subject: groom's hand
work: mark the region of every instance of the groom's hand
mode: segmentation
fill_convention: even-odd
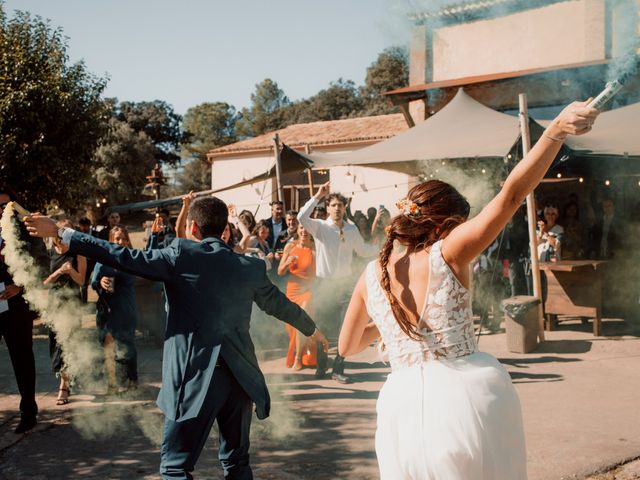
[[[329,343],[325,335],[317,328],[316,329],[313,334],[309,338],[316,342],[320,342],[323,346],[323,350],[324,352],[328,352],[329,347]]]
[[[58,233],[58,228],[56,224],[53,220],[46,216],[37,213],[26,216],[24,220],[27,230],[31,236],[44,238],[47,237],[57,237]]]

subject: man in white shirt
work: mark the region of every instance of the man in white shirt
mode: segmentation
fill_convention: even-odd
[[[298,221],[313,235],[315,242],[317,287],[314,302],[318,310],[318,318],[325,320],[334,321],[333,327],[341,325],[355,282],[355,278],[351,268],[354,252],[361,257],[372,257],[378,254],[377,246],[366,244],[355,225],[345,222],[346,199],[338,193],[329,193],[329,181],[318,189],[318,192],[298,212]],[[332,379],[347,384],[350,380],[344,374],[344,358],[338,352],[332,368]],[[327,195],[325,200],[328,216],[326,220],[310,218],[312,213],[320,200]],[[324,370],[319,362],[317,377],[324,377]]]

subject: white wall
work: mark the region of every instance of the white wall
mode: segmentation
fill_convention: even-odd
[[[605,59],[605,9],[604,0],[574,0],[492,19],[439,28],[433,32],[433,82],[471,76],[536,68],[541,68]]]
[[[408,185],[412,177],[403,173],[368,167],[334,167],[330,169],[331,190],[342,193],[346,197],[352,197],[351,211],[361,210],[364,214],[370,206],[376,208],[380,205],[384,205],[394,216],[397,212],[396,202],[400,199],[405,197],[409,189],[414,184]]]
[[[383,205],[394,215],[397,211],[395,204],[398,200],[405,197],[410,187],[411,177],[405,174],[369,167],[331,167],[329,171],[332,191],[339,192],[348,197],[352,197],[352,211],[360,210],[366,212],[367,208]],[[255,156],[257,157],[217,159],[212,163],[212,189],[221,188],[236,183],[264,172],[273,162],[273,157]],[[216,195],[226,202],[235,204],[239,210],[246,209],[255,212],[258,208],[257,219],[267,218],[270,214],[269,204],[275,190],[275,179],[217,193]],[[345,149],[342,153],[354,151]]]
[[[274,164],[273,156],[255,156],[257,157],[234,158],[217,159],[213,161],[211,175],[211,188],[216,189],[228,186],[256,176],[267,171]],[[239,211],[247,209],[255,213],[257,208],[256,219],[262,219],[270,216],[270,203],[274,189],[273,179],[238,188],[217,193],[216,195],[227,203],[232,203],[236,205]]]

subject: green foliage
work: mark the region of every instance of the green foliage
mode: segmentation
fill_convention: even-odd
[[[188,140],[181,128],[182,117],[175,113],[170,105],[160,99],[149,102],[121,102],[116,108],[116,118],[127,123],[137,132],[144,132],[151,140],[155,147],[155,157],[157,161],[170,164],[176,164],[180,159],[179,151],[181,144]]]
[[[291,108],[290,112],[292,115],[287,116],[287,124],[320,121],[335,120],[347,118],[357,115],[363,108],[363,102],[359,95],[358,90],[353,81],[340,79],[330,84],[329,88],[322,90],[311,98],[300,102],[296,102],[295,107]]]
[[[408,53],[406,48],[398,47],[390,47],[379,54],[375,62],[368,67],[365,83],[360,92],[364,105],[363,115],[377,115],[397,112],[397,108],[392,106],[382,95],[385,92],[406,86],[409,80],[409,70]]]
[[[178,173],[177,176],[178,187],[175,194],[184,194],[190,191],[201,191],[211,189],[211,165],[207,160],[193,159],[184,166],[182,172]]]
[[[273,80],[267,78],[260,83],[256,85],[256,91],[251,96],[251,107],[242,109],[236,123],[236,131],[239,136],[244,137],[248,137],[255,136],[281,128],[287,123],[284,117],[285,107],[290,104],[289,99]]]
[[[234,107],[224,102],[217,102],[213,103],[203,103],[188,110],[184,116],[183,123],[183,128],[188,134],[189,142],[183,144],[183,158],[188,157],[206,160],[206,153],[213,148],[236,142],[235,124],[237,120],[237,114]]]
[[[149,175],[156,163],[155,156],[156,152],[155,147],[150,138],[143,132],[137,132],[127,123],[112,117],[109,121],[109,131],[103,138],[95,153],[96,164],[100,166],[95,170],[95,183],[100,197],[106,197],[110,205],[135,201],[142,199],[142,191],[147,181],[146,176]]]
[[[105,81],[88,73],[83,63],[69,64],[66,43],[60,29],[54,29],[39,17],[32,17],[27,13],[17,13],[13,19],[8,19],[0,2],[0,181],[20,194],[26,206],[35,209],[43,208],[48,203],[54,202],[64,209],[76,208],[82,205],[90,188],[94,169],[93,152],[107,125],[108,112],[104,102],[100,98],[105,86]]]

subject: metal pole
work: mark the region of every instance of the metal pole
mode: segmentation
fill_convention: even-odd
[[[277,200],[284,202],[284,193],[282,183],[282,177],[280,157],[280,149],[279,136],[277,132],[273,138],[274,149],[275,163],[276,171],[277,193]]]
[[[531,272],[533,283],[533,295],[541,301],[538,307],[538,319],[539,327],[538,336],[540,341],[545,341],[544,328],[544,323],[542,301],[541,281],[539,264],[537,252],[537,236],[536,232],[537,224],[537,216],[534,193],[532,191],[526,198],[529,239],[531,258]],[[529,126],[528,107],[526,94],[519,94],[519,113],[522,142],[523,158],[529,152],[531,145]]]

